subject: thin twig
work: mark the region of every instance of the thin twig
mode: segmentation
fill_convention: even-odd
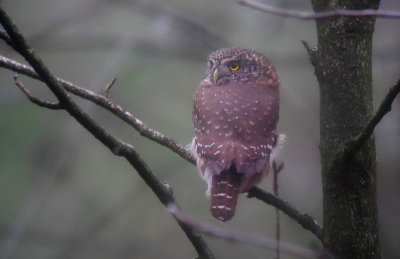
[[[28,98],[31,102],[38,105],[38,106],[50,109],[57,110],[62,109],[62,108],[58,102],[50,102],[41,100],[38,98],[32,95],[30,91],[26,89],[22,82],[18,79],[18,75],[14,75],[16,76],[13,76],[15,83],[18,87]]]
[[[279,166],[277,165],[275,161],[273,161],[272,165],[273,173],[277,175],[279,173],[283,170],[284,166],[284,162],[280,163]],[[277,185],[276,188],[278,188]]]
[[[306,49],[309,55],[310,60],[312,65],[315,65],[316,64],[316,60],[318,52],[316,47],[310,47],[309,43],[307,41],[303,40],[301,40],[302,43]]]
[[[179,144],[173,139],[164,135],[157,131],[150,128],[140,120],[136,118],[122,107],[114,103],[110,100],[101,95],[99,95],[93,92],[77,86],[71,83],[61,79],[57,79],[60,84],[65,87],[66,90],[76,95],[93,102],[102,107],[108,110],[126,122],[139,132],[143,136],[156,142],[168,148],[179,155],[190,163],[195,164],[195,160],[191,154],[183,146]],[[0,56],[0,66],[13,71],[42,81],[37,73],[31,68],[27,66],[10,59]],[[297,210],[293,211],[291,205],[277,197],[273,197],[275,202],[266,203],[276,207],[275,204],[280,204],[279,210],[288,215],[296,221],[302,218],[303,213]],[[253,187],[252,197],[255,197],[261,200],[263,199],[263,191],[257,187]],[[316,233],[318,228],[314,228],[311,232]],[[307,225],[302,224],[305,228],[310,230]],[[294,214],[298,213],[298,216],[290,216],[294,213]],[[285,204],[287,204],[287,209]]]
[[[375,128],[382,119],[391,109],[392,104],[394,100],[400,91],[400,80],[393,86],[386,95],[379,107],[377,111],[361,132],[359,136],[345,145],[345,149],[343,154],[342,161],[347,161],[351,158],[361,149],[363,145],[369,138],[373,133]]]
[[[109,92],[110,91],[112,86],[113,86],[117,79],[118,78],[114,78],[105,88],[103,92],[103,95],[108,98]]]
[[[284,213],[297,222],[304,228],[310,231],[316,235],[322,242],[323,239],[323,229],[319,223],[313,218],[309,215],[300,211],[296,208],[292,207],[288,202],[279,198],[274,195],[263,190],[257,187],[252,187],[248,192],[248,198],[256,198],[262,201],[279,209]]]
[[[275,161],[274,160],[272,164],[273,178],[273,188],[274,194],[277,198],[278,196],[278,175],[283,168],[284,167],[284,163],[282,162],[278,167]],[[275,208],[276,218],[276,259],[280,259],[280,210],[277,208]]]
[[[144,161],[132,146],[123,142],[112,135],[99,125],[72,100],[65,91],[64,87],[58,82],[56,77],[54,76],[36,53],[27,43],[25,39],[3,9],[0,6],[0,21],[13,43],[13,48],[25,58],[32,66],[37,73],[55,95],[65,110],[72,116],[95,137],[106,146],[115,154],[126,158],[157,196],[164,205],[174,201],[174,197],[170,193],[153,173]],[[204,240],[194,231],[192,227],[184,223],[177,221],[195,248],[200,257],[207,258],[214,258],[214,257]]]
[[[312,20],[326,18],[342,16],[351,17],[366,17],[370,16],[391,19],[400,19],[400,11],[378,10],[369,9],[361,10],[349,10],[339,9],[330,11],[318,12],[317,13],[313,12],[305,11],[291,10],[280,8],[274,7],[268,4],[257,1],[251,0],[235,0],[238,4],[260,11],[281,16],[304,20]]]
[[[175,204],[172,203],[167,206],[168,211],[178,219],[179,221],[184,222],[200,232],[202,232],[211,236],[223,239],[232,242],[241,242],[251,244],[257,246],[263,247],[271,250],[275,249],[275,241],[265,237],[247,234],[242,232],[236,231],[228,230],[214,226],[199,222],[191,218],[181,211]],[[289,254],[294,255],[301,258],[319,258],[322,254],[320,252],[297,246],[283,243],[281,247],[282,252]]]

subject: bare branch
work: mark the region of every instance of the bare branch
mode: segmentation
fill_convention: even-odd
[[[164,135],[150,128],[140,120],[135,117],[125,109],[119,105],[116,104],[109,99],[92,91],[80,87],[70,82],[57,78],[57,80],[67,91],[90,101],[106,109],[130,125],[135,129],[143,136],[169,148],[186,160],[194,164],[195,160],[191,154],[181,145],[178,144],[175,140]],[[43,81],[37,73],[30,67],[19,63],[15,61],[2,56],[0,56],[0,66],[21,74]]]
[[[339,9],[330,11],[320,12],[315,13],[315,12],[292,10],[274,7],[268,4],[257,1],[251,0],[234,0],[239,4],[260,11],[281,16],[293,18],[303,20],[312,20],[326,18],[342,16],[349,17],[366,17],[370,16],[391,19],[400,19],[400,11],[378,10],[369,9],[361,10],[349,10]]]
[[[281,199],[272,194],[265,191],[257,187],[254,187],[249,190],[248,194],[248,198],[252,198],[254,197],[262,201],[279,209],[284,213],[297,222],[304,228],[310,231],[316,235],[322,242],[323,239],[323,229],[319,223],[313,218],[309,215],[300,211],[296,208],[292,207],[288,202]]]
[[[112,86],[113,86],[117,79],[118,78],[114,78],[106,87],[103,92],[103,95],[106,97],[108,97],[110,91]]]
[[[57,79],[50,71],[33,49],[27,44],[25,39],[3,9],[0,6],[0,21],[7,32],[13,44],[13,48],[25,58],[29,62],[40,77],[56,96],[63,108],[72,116],[95,137],[113,152],[114,154],[125,157],[136,170],[142,178],[153,191],[164,205],[174,202],[174,198],[171,194],[153,173],[144,161],[132,146],[123,142],[112,135],[99,125],[72,100],[65,91],[64,87],[57,81]],[[182,222],[177,222],[181,227],[195,248],[200,257],[207,258],[215,258],[202,238],[194,231],[192,227]]]
[[[284,166],[284,162],[280,163],[278,166],[275,161],[273,161],[272,166],[272,170],[274,175],[277,175],[283,170]],[[276,186],[276,192],[278,187],[278,186]],[[275,184],[277,185],[277,183]],[[275,189],[275,186],[274,187]],[[277,196],[277,193],[276,194]]]
[[[209,235],[215,237],[219,238],[224,239],[231,242],[241,242],[246,243],[257,246],[263,247],[271,250],[275,250],[275,241],[265,237],[247,234],[240,232],[236,231],[228,230],[196,221],[188,216],[175,205],[176,204],[171,203],[167,207],[169,213],[170,213],[181,222],[183,222],[191,226],[198,231]],[[321,256],[321,252],[316,251],[293,245],[289,244],[281,244],[281,251],[288,254],[294,255],[301,258],[318,258]]]
[[[392,104],[394,100],[400,91],[400,79],[396,85],[391,88],[383,100],[379,107],[377,111],[372,118],[367,124],[358,137],[348,143],[346,143],[344,152],[343,154],[342,161],[346,161],[351,158],[361,149],[363,145],[369,138],[373,133],[375,128],[382,119],[391,109]]]
[[[46,108],[55,110],[62,109],[62,108],[58,102],[50,102],[41,100],[38,98],[32,95],[30,91],[26,89],[22,82],[18,79],[18,75],[14,75],[16,76],[13,76],[15,83],[18,87],[28,98],[31,102],[38,105],[38,106]]]
[[[272,164],[273,180],[273,188],[274,194],[277,198],[278,196],[278,175],[283,168],[284,167],[284,163],[282,162],[278,167],[275,161],[274,160]],[[277,208],[275,208],[276,216],[276,259],[280,259],[280,210]]]
[[[99,95],[93,92],[77,86],[71,83],[61,79],[57,79],[60,84],[65,87],[66,90],[76,95],[93,102],[102,107],[108,110],[136,129],[141,135],[158,143],[168,148],[179,155],[190,163],[195,164],[195,160],[189,151],[186,150],[182,145],[178,144],[175,140],[164,135],[150,128],[140,120],[136,118],[122,107],[114,103],[110,100],[101,95]],[[21,64],[13,60],[0,56],[0,66],[11,70],[15,72],[23,74],[35,79],[41,80],[38,74],[31,68]],[[274,202],[265,202],[280,209],[283,213],[287,214],[293,219],[299,223],[304,227],[304,225],[298,221],[303,213],[297,210],[293,211],[291,205],[277,197],[273,197]],[[257,187],[253,187],[252,197],[255,197],[263,201],[263,191]],[[275,205],[279,203],[279,207]],[[297,216],[290,216],[297,214]],[[307,215],[309,217],[314,221],[311,217]],[[304,228],[308,229],[310,228],[306,227]],[[317,233],[312,231],[310,232]]]

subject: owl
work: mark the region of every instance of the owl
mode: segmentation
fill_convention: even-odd
[[[252,187],[260,182],[268,173],[277,145],[280,140],[276,130],[279,114],[279,89],[280,81],[275,69],[267,58],[255,51],[243,48],[224,48],[211,53],[208,59],[208,68],[202,81],[195,94],[193,111],[192,115],[195,135],[191,145],[192,152],[196,159],[197,167],[201,176],[206,182],[208,186],[207,193],[210,197],[210,210],[213,217],[223,222],[231,219],[234,215],[239,193],[248,191]]]

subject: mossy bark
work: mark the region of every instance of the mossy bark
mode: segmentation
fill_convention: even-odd
[[[346,143],[358,135],[371,117],[373,112],[372,97],[372,76],[371,61],[372,41],[375,21],[374,17],[335,17],[316,21],[318,37],[318,46],[311,53],[311,58],[320,87],[320,150],[322,167],[324,230],[323,243],[325,248],[332,254],[341,258],[380,258],[380,249],[378,235],[378,228],[376,196],[376,159],[374,138],[369,139],[355,157],[343,162],[341,158]],[[333,9],[377,9],[379,5],[379,0],[312,0],[314,11],[318,12]]]

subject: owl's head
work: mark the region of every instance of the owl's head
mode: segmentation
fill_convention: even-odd
[[[214,85],[220,85],[230,81],[243,82],[254,82],[263,78],[265,78],[274,73],[274,69],[268,59],[258,52],[249,49],[236,47],[234,48],[226,48],[217,50],[210,54],[208,58],[208,67],[204,79],[205,80]]]

